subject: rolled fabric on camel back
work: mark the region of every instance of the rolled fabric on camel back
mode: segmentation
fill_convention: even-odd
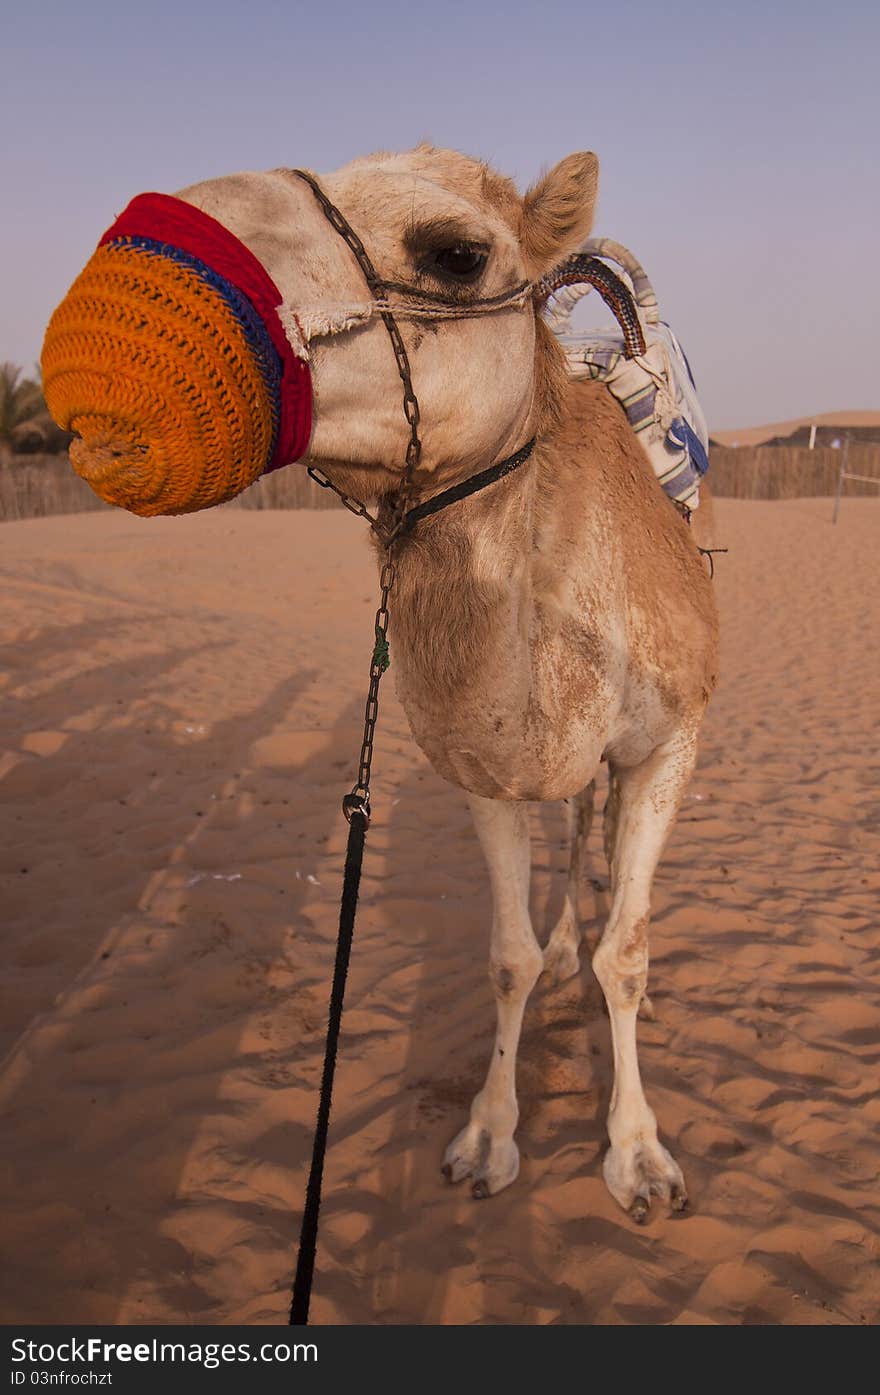
[[[185,201],[159,193],[137,196],[109,230],[49,322],[42,353],[43,386],[49,410],[59,425],[80,437],[70,448],[71,463],[102,499],[141,515],[174,514],[204,509],[234,497],[263,474],[305,454],[311,430],[312,394],[308,364],[295,354],[277,313],[283,296],[256,256],[223,225]]]

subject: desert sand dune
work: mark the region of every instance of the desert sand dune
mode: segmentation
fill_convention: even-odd
[[[840,411],[808,416],[760,426],[712,431],[712,438],[722,445],[757,446],[777,436],[789,435],[800,427],[813,425],[840,427],[842,431],[849,427],[880,427],[880,414],[876,411]]]
[[[880,499],[851,499],[832,528],[830,500],[716,501],[723,642],[722,679],[704,728],[701,761],[656,882],[650,989],[657,1020],[640,1024],[643,1072],[665,1136],[688,1177],[692,1210],[635,1228],[606,1192],[600,1171],[611,1066],[608,1024],[585,952],[580,980],[534,993],[521,1046],[521,1178],[485,1204],[442,1182],[438,1163],[482,1079],[495,1024],[486,970],[491,899],[462,794],[436,777],[411,741],[389,677],[383,693],[370,834],[338,1074],[312,1318],[315,1323],[864,1323],[880,1319],[877,1066],[880,1019],[877,624]],[[217,512],[148,522],[109,512],[0,526],[3,733],[0,739],[0,888],[3,904],[1,1227],[7,1256],[0,1314],[8,1322],[273,1322],[284,1321],[316,1102],[345,833],[340,807],[357,754],[377,585],[362,525],[345,513]],[[561,901],[565,856],[561,808],[535,807],[534,919],[542,940]],[[606,878],[596,830],[582,906],[594,944]]]

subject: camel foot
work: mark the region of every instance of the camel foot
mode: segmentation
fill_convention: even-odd
[[[494,1140],[487,1129],[472,1122],[461,1131],[447,1148],[441,1170],[447,1181],[453,1184],[470,1177],[472,1181],[471,1191],[474,1199],[484,1199],[499,1192],[516,1180],[519,1170],[519,1151],[512,1137]]]
[[[656,1196],[667,1202],[674,1211],[683,1211],[687,1205],[687,1189],[681,1169],[666,1149],[656,1140],[643,1139],[625,1147],[611,1147],[605,1157],[603,1164],[603,1173],[607,1186],[615,1199],[637,1224],[645,1224],[649,1217],[652,1197]]]

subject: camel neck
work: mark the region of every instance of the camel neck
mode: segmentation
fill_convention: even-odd
[[[427,697],[429,692],[442,702],[443,694],[468,688],[493,655],[505,653],[509,662],[518,640],[521,618],[528,601],[535,469],[540,446],[519,468],[482,491],[424,519],[410,535],[401,540],[392,605],[392,649],[399,657],[398,677]]]

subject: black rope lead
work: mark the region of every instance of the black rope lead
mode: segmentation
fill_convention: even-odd
[[[310,1174],[307,1187],[289,1321],[292,1326],[307,1325],[316,1252],[323,1171],[344,995],[351,950],[368,816],[363,808],[355,808],[351,813],[340,912],[339,933],[330,1002],[325,1054]]]

